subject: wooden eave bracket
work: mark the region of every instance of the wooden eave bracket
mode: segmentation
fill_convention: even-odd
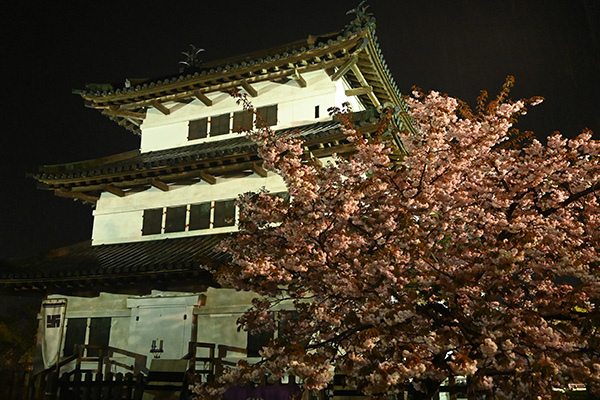
[[[381,103],[373,91],[371,86],[370,86],[362,73],[359,67],[355,64],[351,66],[351,70],[352,70],[356,78],[359,82],[361,85],[361,87],[370,87],[371,89],[371,90],[360,94],[367,94],[372,103],[377,107],[378,107],[382,104]]]
[[[119,197],[124,197],[126,193],[121,189],[112,185],[108,184],[105,185],[105,190],[110,193],[115,195]]]
[[[303,88],[307,86],[306,80],[301,76],[297,69],[295,69],[293,74],[292,77],[298,84],[301,88]]]
[[[202,171],[199,174],[201,179],[206,182],[212,185],[215,184],[216,184],[216,177],[206,172]]]
[[[208,107],[212,106],[213,104],[212,100],[205,95],[205,94],[198,90],[197,89],[194,93],[195,97]]]
[[[357,62],[358,60],[358,55],[354,54],[343,64],[339,67],[337,71],[331,76],[331,81],[336,81],[346,74]]]
[[[151,178],[150,181],[151,186],[155,187],[164,192],[169,191],[169,185],[164,182],[156,178]]]
[[[160,102],[156,100],[151,101],[151,105],[165,115],[169,115],[170,113],[170,109],[165,106]]]
[[[135,97],[132,95],[125,96],[124,94],[112,96],[111,100],[91,98],[94,108],[106,110],[109,105],[114,105],[118,102],[125,102],[128,109],[138,109],[150,107],[154,107],[164,113],[173,111],[164,105],[164,103],[174,101],[179,101],[186,98],[195,97],[208,106],[214,104],[205,94],[220,91],[228,93],[232,89],[240,86],[247,91],[247,85],[258,95],[256,89],[250,85],[260,82],[271,81],[284,78],[289,79],[293,77],[296,68],[299,74],[316,70],[323,69],[330,75],[334,74],[334,69],[344,62],[342,57],[331,60],[321,60],[318,56],[313,56],[315,61],[302,66],[297,66],[293,69],[281,69],[276,66],[270,67],[270,70],[265,70],[265,75],[256,76],[240,80],[239,78],[224,82],[208,81],[204,77],[201,82],[190,82],[178,83],[178,85],[186,85],[180,92],[174,93],[168,91],[179,89],[166,87],[163,91],[167,91],[167,94],[161,93],[152,93],[150,89],[145,90],[135,93]],[[203,88],[190,89],[188,87],[201,84]],[[176,84],[171,84],[167,86],[172,86]],[[159,90],[154,87],[154,91]],[[140,133],[136,129],[135,133]],[[149,97],[155,97],[153,100]]]
[[[264,178],[267,177],[268,172],[259,164],[257,163],[253,163],[251,167],[251,170],[258,175]]]
[[[258,94],[255,88],[250,85],[247,81],[242,81],[241,84],[242,88],[252,97],[257,97],[258,95]]]
[[[354,88],[346,90],[345,93],[346,96],[356,96],[371,93],[373,92],[373,88],[370,86],[366,86],[364,87]]]

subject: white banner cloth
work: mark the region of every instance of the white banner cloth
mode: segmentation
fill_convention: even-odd
[[[45,368],[49,368],[54,365],[59,361],[59,354],[61,349],[63,332],[64,330],[67,299],[52,299],[50,300],[44,300],[42,304],[41,316],[42,340],[42,354]]]

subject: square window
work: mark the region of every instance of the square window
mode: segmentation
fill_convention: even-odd
[[[197,120],[189,121],[188,140],[191,140],[205,138],[207,137],[207,130],[208,118],[204,118]]]
[[[190,213],[189,230],[207,229],[210,228],[210,222],[211,202],[206,203],[194,204],[190,206]]]
[[[257,111],[266,124],[268,126],[272,126],[277,124],[277,106],[276,104],[274,105],[257,108]]]
[[[235,112],[233,118],[233,131],[238,132],[251,130],[253,126],[253,120],[254,114],[247,111],[242,111],[238,112]]]
[[[187,206],[181,206],[177,207],[168,207],[166,214],[165,233],[172,232],[180,232],[185,230],[186,217],[187,211]]]
[[[264,347],[267,346],[274,335],[274,333],[269,331],[264,332],[254,333],[248,332],[247,339],[247,347],[246,349],[248,357],[260,357],[259,351]]]
[[[214,209],[214,216],[213,227],[235,226],[235,200],[227,200],[225,201],[221,201],[215,202]]]
[[[211,118],[210,136],[216,136],[229,133],[229,129],[230,115],[229,113],[217,116]]]
[[[163,209],[161,208],[154,209],[144,210],[143,219],[142,235],[160,234],[162,229],[162,223]]]

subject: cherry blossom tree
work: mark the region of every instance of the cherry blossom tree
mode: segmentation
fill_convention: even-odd
[[[406,100],[417,134],[398,131],[402,146],[391,138],[393,109],[382,115],[380,130],[368,138],[352,125],[350,113],[334,110],[349,141],[356,147],[353,155],[324,164],[306,155],[298,137],[280,137],[265,126],[253,132],[266,168],[282,176],[289,190],[289,199],[262,191],[240,196],[240,231],[222,246],[234,257],[232,263],[217,273],[222,284],[257,293],[258,297],[239,322],[246,331],[281,331],[262,352],[263,361],[254,365],[243,362],[218,382],[258,381],[266,374],[276,379],[287,373],[301,378],[306,389],[323,389],[336,373],[345,374],[347,384],[377,399],[407,390],[418,398],[432,398],[446,378],[467,376],[469,395],[491,398],[551,398],[563,396],[570,383],[584,383],[590,391],[600,395],[600,239],[600,145],[587,130],[572,140],[555,133],[544,144],[535,139],[519,142],[524,137],[512,128],[518,116],[541,99],[509,100],[510,77],[497,99],[487,102],[483,93],[474,112],[459,100],[433,92],[426,94],[416,91]],[[242,98],[250,112],[254,108]]]

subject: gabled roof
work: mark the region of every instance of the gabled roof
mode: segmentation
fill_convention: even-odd
[[[211,285],[215,287],[211,274],[202,266],[212,266],[222,264],[228,261],[228,255],[213,249],[226,235],[206,235],[186,238],[156,240],[127,243],[93,246],[88,242],[51,251],[39,257],[22,261],[17,265],[0,269],[0,290],[17,291],[37,291],[88,296],[93,296],[100,292],[140,294],[149,293],[151,289],[166,290],[197,290]]]
[[[119,196],[125,196],[129,190],[135,191],[154,186],[164,191],[169,190],[169,184],[193,184],[201,180],[214,184],[217,176],[247,172],[266,176],[266,172],[262,167],[262,161],[257,154],[257,146],[248,135],[241,135],[237,137],[215,141],[157,151],[141,153],[137,150],[108,157],[74,163],[45,166],[40,167],[39,173],[32,175],[43,189],[52,190],[59,196],[76,198],[94,203],[99,197],[100,192],[107,191]],[[302,138],[307,155],[320,157],[330,155],[334,153],[345,154],[352,152],[353,148],[339,127],[339,121],[331,120],[276,131],[277,135],[295,135]],[[374,110],[353,113],[353,119],[357,128],[367,134],[378,130],[379,114]]]
[[[361,13],[359,17],[346,26],[341,32],[317,36],[310,35],[307,39],[265,50],[221,60],[209,62],[174,75],[121,85],[89,85],[86,90],[76,91],[84,100],[86,105],[99,110],[117,123],[138,134],[147,109],[155,108],[165,114],[173,113],[184,104],[197,99],[209,107],[213,104],[206,95],[212,92],[239,89],[253,96],[258,95],[252,84],[267,81],[282,83],[293,81],[303,87],[307,84],[302,75],[310,71],[325,70],[334,81],[343,78],[351,85],[346,94],[359,96],[366,108],[377,107],[386,104],[401,107],[406,112],[399,90],[384,60],[375,35],[375,19],[369,15]]]

